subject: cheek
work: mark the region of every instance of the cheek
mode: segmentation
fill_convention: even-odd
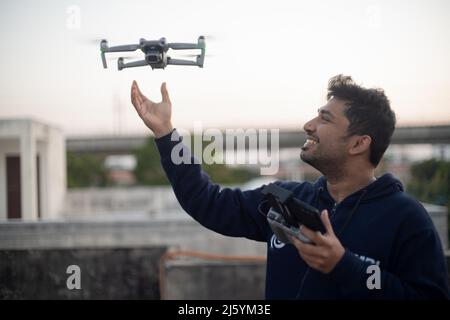
[[[333,140],[336,134],[331,128],[326,126],[327,125],[324,125],[317,128],[317,134],[321,144],[324,143],[328,144],[329,142]]]
[[[338,148],[338,149],[342,147],[342,144],[341,133],[329,127],[327,128],[322,126],[321,130],[317,130],[317,133],[320,141],[320,145],[323,147],[324,146],[335,149]]]

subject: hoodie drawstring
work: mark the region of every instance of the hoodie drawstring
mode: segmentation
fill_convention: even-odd
[[[339,231],[338,234],[341,235],[350,222],[355,213],[361,202],[361,201],[367,192],[366,188],[365,190],[363,190],[361,195],[358,199],[354,207],[353,208],[344,224]]]
[[[323,187],[319,187],[318,191],[315,196],[315,200],[314,201],[316,209],[318,206],[318,202],[320,193],[322,192],[324,188]]]

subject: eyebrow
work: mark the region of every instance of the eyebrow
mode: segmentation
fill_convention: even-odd
[[[322,109],[323,108],[320,108],[316,111],[318,111],[318,113],[323,115],[324,114],[328,115],[329,116],[334,119],[335,118],[333,114],[330,111]]]

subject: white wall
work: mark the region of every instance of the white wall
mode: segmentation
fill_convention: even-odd
[[[65,140],[63,134],[60,130],[29,119],[21,120],[0,120],[0,219],[7,219],[6,178],[6,157],[12,155],[21,156],[21,181],[22,203],[22,220],[37,220],[37,198],[35,158],[30,152],[39,155],[40,161],[40,182],[41,218],[56,218],[61,212],[65,201],[66,185],[66,161]]]
[[[61,132],[55,129],[49,128],[48,133],[48,138],[46,147],[47,157],[46,166],[41,167],[43,172],[47,178],[47,186],[45,189],[47,202],[43,217],[48,218],[54,218],[60,215],[61,212],[64,205],[67,185],[66,180],[66,156],[65,139]]]

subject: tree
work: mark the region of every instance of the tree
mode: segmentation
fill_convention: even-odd
[[[446,206],[448,211],[450,211],[450,162],[440,160],[432,159],[414,164],[411,168],[412,179],[408,185],[408,191],[422,201]],[[450,236],[450,227],[448,232]]]
[[[133,172],[136,180],[136,183],[142,185],[165,185],[170,184],[161,166],[160,161],[160,156],[155,143],[153,137],[148,138],[143,146],[135,150],[134,154],[136,158],[136,166]]]
[[[68,188],[95,187],[107,186],[107,178],[106,171],[103,165],[104,160],[103,157],[87,154],[76,154],[68,151],[67,156],[67,174]]]
[[[136,157],[137,163],[134,173],[137,183],[143,185],[167,185],[169,183],[163,170],[160,163],[160,156],[153,138],[150,137],[146,142],[145,145],[137,149],[134,153]],[[210,176],[211,180],[217,183],[230,184],[238,184],[243,183],[258,175],[254,172],[243,168],[231,168],[223,164],[214,164],[210,165],[202,164],[202,167],[206,173]]]
[[[414,164],[411,168],[412,179],[408,185],[408,191],[422,201],[428,202],[440,205],[450,205],[450,162],[435,159],[431,159]]]

